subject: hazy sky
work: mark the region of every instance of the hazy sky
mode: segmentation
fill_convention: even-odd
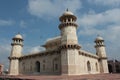
[[[106,46],[106,50],[108,57],[108,59],[115,59],[115,58],[120,60],[120,0],[0,0],[0,62],[1,64],[5,64],[5,69],[7,65],[8,67],[8,61],[7,57],[10,55],[12,38],[19,32],[21,33],[24,39],[24,45],[23,54],[27,54],[33,52],[37,52],[43,50],[43,48],[39,46],[42,45],[46,42],[45,41],[53,37],[60,35],[60,31],[58,27],[59,23],[60,25],[59,18],[64,12],[67,8],[74,13],[77,17],[77,22],[79,26],[77,32],[78,37],[79,41],[79,44],[82,45],[82,49],[92,52],[95,54],[94,41],[98,34],[102,36],[104,38]]]

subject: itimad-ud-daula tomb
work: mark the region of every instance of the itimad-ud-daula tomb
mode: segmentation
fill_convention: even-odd
[[[78,37],[76,32],[77,30],[78,25],[76,23],[77,17],[71,12],[67,10],[59,17],[60,23],[58,27],[60,31],[60,36],[58,36],[47,41],[46,42],[44,45],[41,45],[46,49],[43,51],[39,51],[41,52],[25,55],[24,56],[22,52],[23,46],[23,38],[20,34],[14,35],[16,36],[12,38],[13,42],[11,44],[12,47],[10,56],[8,57],[10,61],[9,70],[9,75],[21,75],[19,74],[26,75],[48,75],[78,75],[89,74],[93,74],[108,73],[108,66],[106,53],[105,48],[104,40],[102,37],[98,36],[97,37],[94,42],[95,42],[95,44],[96,54],[92,53],[86,51],[81,49],[81,47],[78,42]]]

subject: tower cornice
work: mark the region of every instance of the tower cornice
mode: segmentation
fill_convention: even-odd
[[[12,46],[17,45],[19,45],[23,47],[23,44],[17,43],[11,43]]]
[[[77,19],[77,17],[73,15],[62,15],[59,19],[60,21],[64,20],[62,19],[71,18],[76,21]]]
[[[78,49],[78,50],[82,47],[80,45],[76,44],[64,44],[60,46],[59,49]]]
[[[12,38],[12,40],[18,40],[25,41],[23,39],[19,38]]]
[[[96,45],[94,46],[95,48],[100,47],[105,47],[105,45]]]
[[[99,60],[103,60],[104,59],[105,60],[109,58],[106,57],[100,57]]]
[[[73,22],[69,22],[65,23],[61,23],[59,26],[60,31],[63,27],[66,27],[73,26],[77,28],[78,26],[75,22],[71,23]]]
[[[9,60],[14,60],[19,59],[19,57],[8,57]]]

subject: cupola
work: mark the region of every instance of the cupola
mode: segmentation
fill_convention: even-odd
[[[72,12],[67,9],[62,15],[63,16],[60,16],[59,20],[62,22],[75,22],[77,18],[76,17]]]

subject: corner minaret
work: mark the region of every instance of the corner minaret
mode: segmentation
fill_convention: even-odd
[[[77,66],[76,67],[77,62],[77,58],[74,57],[78,56],[78,50],[81,48],[78,43],[77,33],[76,35],[77,26],[76,22],[77,18],[76,17],[72,12],[68,11],[68,8],[59,19],[61,23],[60,22],[59,28],[61,31],[61,47],[60,45],[61,53],[61,74],[65,75],[69,75],[76,74],[77,72],[76,68]]]
[[[12,48],[10,57],[9,58],[10,62],[9,69],[9,74],[12,75],[18,75],[19,73],[19,57],[21,57],[22,50],[23,44],[23,40],[22,36],[18,33],[12,40],[14,41],[11,43]]]
[[[68,11],[68,8],[59,19],[61,23],[59,26],[60,31],[61,29],[61,33],[62,41],[61,39],[62,45],[67,44],[78,44],[78,38],[77,40],[76,30],[78,26],[76,23],[77,18],[76,17],[72,12]]]
[[[100,73],[108,73],[108,65],[107,60],[106,51],[105,50],[104,39],[98,35],[98,36],[95,40],[96,45],[95,46],[96,50],[96,54],[99,58],[100,69]]]
[[[104,42],[103,38],[98,35],[98,36],[95,40],[96,46],[95,44],[96,52],[96,56],[97,54],[100,58],[104,58],[102,57],[106,58],[106,54]]]

